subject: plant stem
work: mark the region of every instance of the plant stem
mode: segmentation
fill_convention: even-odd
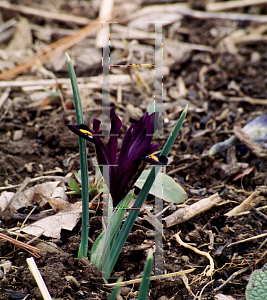
[[[82,258],[82,256],[87,257],[88,247],[89,225],[89,200],[88,177],[88,168],[87,159],[86,144],[86,140],[78,136],[79,144],[80,161],[81,173],[82,197],[82,223],[81,242],[78,254],[78,258]],[[74,99],[77,123],[78,124],[84,124],[82,107],[80,97],[77,81],[74,69],[69,56],[66,53],[67,59],[67,63],[70,77],[73,91],[73,95]]]

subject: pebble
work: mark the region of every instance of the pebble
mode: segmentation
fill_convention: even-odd
[[[23,133],[24,133],[22,129],[18,129],[20,130],[15,130],[13,134],[13,141],[18,141],[22,139],[23,135]]]
[[[183,262],[188,264],[190,261],[189,257],[185,255],[181,256],[181,258]]]
[[[71,286],[75,287],[79,287],[80,285],[76,279],[72,276],[65,276],[65,279],[69,282]]]

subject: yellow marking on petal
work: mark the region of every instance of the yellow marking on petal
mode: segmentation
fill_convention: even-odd
[[[93,135],[90,131],[82,129],[78,129],[81,130],[79,131],[92,137],[93,137]]]
[[[153,159],[158,162],[159,162],[158,158],[156,156],[152,155],[148,155],[148,157]]]

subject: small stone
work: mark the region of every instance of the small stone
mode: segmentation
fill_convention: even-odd
[[[184,254],[181,258],[183,262],[188,264],[190,261],[189,257],[185,255]]]
[[[139,107],[135,107],[131,104],[129,103],[128,105],[127,103],[126,110],[129,114],[132,119],[137,120],[141,118],[143,114],[143,112]]]
[[[10,270],[12,266],[12,262],[9,260],[1,260],[0,268],[1,267],[3,269],[4,273],[5,274],[10,271]]]
[[[19,130],[15,130],[13,134],[13,141],[17,141],[22,139],[23,135],[23,130],[21,129]]]
[[[255,51],[256,52],[252,52],[251,55],[250,59],[252,63],[256,63],[260,61],[261,59],[261,54],[260,53]]]
[[[158,299],[161,300],[168,300],[168,298],[166,296],[162,296]]]
[[[154,238],[155,236],[155,231],[153,230],[149,230],[146,232],[146,236],[149,238]]]
[[[80,285],[76,279],[72,276],[65,276],[65,279],[69,282],[72,287],[77,287],[77,289]]]

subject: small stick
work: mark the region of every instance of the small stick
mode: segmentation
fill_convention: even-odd
[[[262,238],[267,236],[267,233],[263,233],[265,234],[262,234],[255,236],[245,239],[235,242],[231,243],[226,247],[228,247],[238,244],[246,242],[257,239]]]
[[[0,108],[2,107],[5,102],[8,98],[9,94],[11,90],[10,86],[9,88],[8,86],[2,94],[1,93],[0,102]]]
[[[205,198],[191,205],[184,208],[182,208],[178,210],[172,214],[162,219],[164,227],[167,228],[174,225],[179,224],[188,220],[208,210],[222,201],[220,197],[217,193],[207,198]]]
[[[181,277],[182,280],[187,290],[191,296],[192,297],[196,297],[196,296],[192,291],[188,282],[188,278],[184,275],[186,274],[182,274]]]
[[[214,271],[214,262],[212,258],[208,252],[201,251],[194,247],[182,241],[179,235],[181,231],[174,235],[174,236],[179,244],[184,247],[187,248],[188,248],[196,253],[204,256],[207,257],[210,262],[210,266],[209,269],[206,274],[208,277],[212,276],[212,275]]]
[[[46,11],[29,7],[21,5],[12,4],[5,1],[0,1],[0,8],[17,12],[27,15],[35,16],[51,20],[56,20],[62,22],[69,23],[75,23],[79,25],[84,25],[82,26],[88,25],[91,21],[91,20],[85,17],[83,17],[72,15],[60,13],[55,13],[50,11]]]
[[[235,207],[231,210],[229,212],[225,213],[225,216],[230,217],[234,216],[240,213],[241,212],[249,210],[252,205],[252,203],[256,197],[258,197],[260,193],[258,192],[260,191],[255,191],[245,199],[242,203]]]
[[[37,182],[40,180],[45,179],[50,179],[48,180],[54,179],[64,181],[62,182],[67,183],[69,179],[69,177],[55,176],[42,176],[34,178],[33,178],[29,180],[30,183]],[[14,185],[10,185],[5,187],[0,187],[0,191],[2,190],[6,190],[19,187],[24,183],[21,184]],[[13,198],[15,196],[14,194]]]
[[[199,19],[205,19],[203,20],[210,19],[220,19],[224,20],[243,21],[253,21],[259,23],[266,23],[267,21],[267,16],[263,15],[255,14],[245,14],[239,13],[219,12],[210,12],[194,10],[190,9],[186,7],[181,7],[179,10],[179,8],[175,10],[174,11],[183,15],[186,16]]]
[[[162,275],[152,276],[150,278],[151,282],[153,280],[157,280],[165,278],[180,276],[183,274],[185,274],[193,272],[196,269],[188,269],[190,270],[186,270],[175,272]],[[138,279],[137,279],[126,281],[121,283],[121,286],[125,286],[130,284],[139,283],[142,281],[142,278]],[[115,286],[116,283],[111,283],[113,284],[105,284],[105,286],[111,287]]]
[[[36,247],[29,245],[25,243],[12,238],[4,234],[1,234],[0,232],[0,239],[4,239],[8,241],[18,247],[27,251],[31,254],[37,258],[40,258],[40,256],[38,252],[42,252],[42,250]]]
[[[244,144],[250,149],[253,154],[260,158],[266,157],[267,153],[262,146],[250,138],[251,137],[239,128],[235,127],[234,126],[233,132],[234,130],[234,135]]]
[[[41,275],[33,258],[31,257],[32,258],[27,258],[26,260],[28,264],[30,270],[35,279],[37,284],[44,299],[45,300],[52,300],[52,299],[48,290]]]
[[[94,23],[86,26],[78,31],[73,35],[65,37],[45,47],[24,62],[13,68],[0,74],[0,80],[2,80],[18,74],[28,69],[37,62],[43,62],[47,60],[57,54],[65,51],[77,43],[81,41],[86,38],[102,25],[99,23]]]
[[[229,10],[242,7],[259,5],[266,4],[267,2],[267,0],[239,0],[235,1],[220,2],[212,3],[208,3],[206,6],[206,10],[209,11],[214,11]]]
[[[214,282],[214,279],[210,281],[205,284],[201,290],[198,296],[199,297],[194,297],[194,299],[192,300],[199,299],[197,300],[202,300],[202,295],[206,287],[210,284]]]
[[[260,99],[252,98],[248,96],[243,96],[241,97],[230,97],[228,98],[230,102],[245,102],[249,103],[253,105],[267,105],[267,100],[263,99]]]
[[[15,81],[17,80],[11,81],[1,81],[0,84],[0,88],[11,87],[26,87],[37,86],[37,87],[45,85],[51,85],[66,84],[70,86],[71,85],[70,80],[69,78],[59,78],[57,79],[46,79]],[[101,86],[101,82],[102,74],[101,76],[83,77],[77,78],[77,81],[79,85],[83,88],[95,88],[99,89],[103,86]],[[114,74],[110,75],[110,80],[111,86],[120,84],[125,85],[131,83],[131,80],[129,75],[112,75]],[[40,87],[39,89],[40,89],[44,87]]]
[[[249,266],[247,267],[246,267],[235,272],[229,277],[219,286],[212,291],[212,293],[216,293],[217,292],[222,288],[229,282],[237,276],[243,273],[249,269],[251,267]]]

